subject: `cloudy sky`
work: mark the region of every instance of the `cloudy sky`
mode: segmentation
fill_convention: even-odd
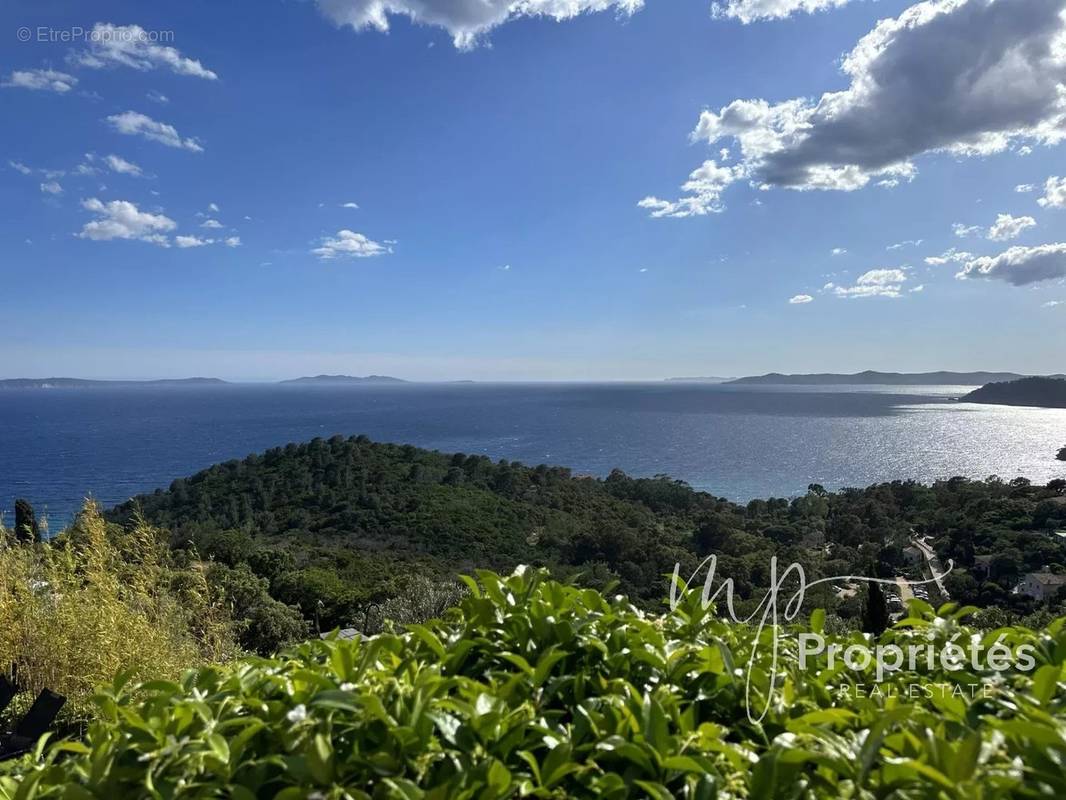
[[[321,372],[386,373],[414,379],[654,379],[674,375],[735,375],[771,371],[979,369],[1060,372],[1066,363],[1066,0],[721,0],[267,0],[251,7],[215,2],[23,2],[0,9],[0,290],[3,294],[0,377],[65,375],[120,378],[207,375],[248,380]]]

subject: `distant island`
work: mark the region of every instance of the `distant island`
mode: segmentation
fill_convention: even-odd
[[[867,371],[851,374],[824,373],[812,374],[792,374],[770,373],[765,375],[744,377],[726,382],[731,385],[974,385],[978,386],[992,382],[1015,381],[1028,376],[1006,372],[959,372],[941,371],[922,373],[900,373]]]
[[[1066,408],[1066,380],[1060,377],[1030,377],[1009,382],[993,382],[982,386],[959,399],[963,402],[1056,408]]]
[[[308,376],[281,381],[283,385],[299,384],[304,385],[340,385],[363,384],[386,384],[407,383],[402,379],[389,376],[374,375],[364,376],[324,375]]]
[[[102,380],[67,378],[54,378],[32,379],[23,378],[13,379],[0,379],[0,389],[46,389],[127,387],[223,385],[228,383],[217,378],[191,377],[182,379],[166,379],[135,381],[127,380]]]
[[[666,382],[699,383],[719,384],[733,382],[737,379],[730,377],[706,376],[694,376],[692,377],[670,377],[665,379]]]

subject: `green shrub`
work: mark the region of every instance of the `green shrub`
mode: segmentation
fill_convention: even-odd
[[[21,775],[0,779],[0,797],[347,798],[651,797],[656,798],[979,798],[1059,796],[1066,790],[1066,692],[1062,683],[1066,644],[1063,619],[1038,632],[1017,628],[1000,630],[1011,646],[1033,645],[1038,666],[1034,672],[927,669],[887,677],[884,688],[912,683],[983,684],[988,697],[841,696],[841,690],[874,681],[872,672],[856,674],[826,663],[799,670],[795,636],[784,639],[771,697],[771,631],[719,621],[688,594],[675,612],[652,617],[624,601],[551,581],[542,573],[521,569],[506,580],[486,572],[445,620],[357,641],[311,641],[273,659],[256,658],[190,671],[177,683],[158,681],[135,687],[120,680],[97,697],[101,716],[82,741],[55,744]],[[939,642],[980,635],[960,622],[970,609],[932,608],[913,601],[910,616],[881,636],[880,643]],[[745,692],[746,664],[756,645],[750,708],[770,707],[761,723],[750,722]],[[840,644],[870,644],[860,633],[828,638]],[[820,630],[823,614],[815,612],[810,625]]]

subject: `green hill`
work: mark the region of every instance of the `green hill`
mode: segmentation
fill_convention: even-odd
[[[1066,408],[1066,379],[1045,377],[1032,377],[1014,381],[989,383],[960,398],[963,402],[1059,408]]]
[[[1033,487],[1025,479],[972,481],[957,477],[928,486],[904,481],[830,493],[815,484],[802,497],[754,500],[742,507],[666,477],[630,478],[617,470],[605,479],[575,476],[564,468],[521,464],[337,436],[282,448],[217,465],[110,511],[110,522],[129,524],[139,508],[148,521],[170,531],[172,547],[214,560],[228,585],[262,581],[273,598],[296,608],[325,630],[335,626],[369,628],[395,603],[453,596],[454,576],[479,567],[510,571],[517,563],[548,567],[556,577],[576,577],[596,589],[612,586],[645,608],[659,608],[675,563],[688,576],[709,553],[718,555],[718,580],[733,578],[738,594],[754,604],[770,588],[770,560],[801,563],[809,576],[864,574],[922,576],[906,551],[914,534],[925,535],[943,563],[953,559],[957,569],[945,580],[953,599],[1027,615],[1042,605],[1010,592],[1024,573],[1066,563],[1066,543],[1052,532],[1066,527],[1066,480]],[[859,599],[837,598],[834,587],[823,586],[821,603],[845,620],[857,620],[863,611]]]

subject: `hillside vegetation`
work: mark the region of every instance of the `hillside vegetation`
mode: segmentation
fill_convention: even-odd
[[[910,615],[880,637],[879,645],[1003,640],[1011,653],[1029,646],[1036,655],[1030,671],[1016,664],[996,671],[964,662],[958,670],[935,665],[890,673],[879,683],[873,668],[851,670],[820,655],[803,670],[797,657],[795,627],[784,640],[776,668],[770,646],[748,625],[722,623],[690,592],[673,613],[651,617],[623,600],[555,583],[530,569],[505,579],[483,572],[460,607],[439,621],[360,641],[313,641],[276,657],[190,671],[178,682],[156,681],[138,688],[119,682],[99,696],[101,715],[82,742],[62,743],[0,782],[0,798],[404,798],[759,798],[862,798],[933,799],[1055,797],[1066,791],[1066,687],[1063,682],[1066,639],[1062,619],[1040,631],[1012,628],[983,634],[964,625],[967,610],[946,605],[937,616],[927,605],[912,600]],[[828,640],[867,651],[873,643],[857,633]]]
[[[215,576],[257,599],[237,602],[238,617],[254,606],[257,620],[245,627],[244,645],[267,653],[277,646],[293,623],[285,609],[295,609],[320,630],[351,626],[369,632],[379,630],[386,616],[409,622],[439,611],[457,597],[455,575],[481,567],[510,572],[518,563],[545,566],[558,578],[578,577],[582,585],[619,590],[644,609],[659,609],[675,563],[687,577],[709,553],[719,554],[719,576],[733,578],[742,598],[761,598],[770,584],[770,558],[801,563],[810,575],[923,576],[905,552],[914,535],[925,535],[944,563],[953,559],[957,570],[946,579],[952,598],[1021,615],[1041,611],[1047,619],[1062,607],[1057,597],[1041,604],[1010,591],[1026,572],[1066,566],[1066,544],[1053,531],[1066,528],[1066,480],[1035,487],[1024,479],[972,481],[956,477],[927,486],[906,481],[829,493],[816,484],[801,498],[754,500],[743,507],[668,478],[634,479],[616,471],[604,480],[574,476],[567,470],[372,442],[364,437],[335,438],[284,447],[216,466],[111,511],[108,519],[128,526],[139,508],[150,523],[170,530],[172,547],[213,561]],[[840,598],[825,584],[817,601],[847,625],[862,613],[861,598]]]
[[[135,680],[176,679],[188,666],[223,661],[238,655],[235,627],[218,588],[209,578],[210,566],[174,557],[161,533],[140,520],[127,530],[109,528],[91,502],[62,536],[50,542],[23,542],[0,527],[0,673],[17,682],[25,693],[18,698],[22,704],[47,687],[67,697],[66,718],[77,720],[91,712],[89,699],[99,685],[110,683],[120,670]]]
[[[1032,377],[1014,381],[988,383],[960,398],[964,402],[1057,408],[1066,408],[1066,379],[1055,377]]]

